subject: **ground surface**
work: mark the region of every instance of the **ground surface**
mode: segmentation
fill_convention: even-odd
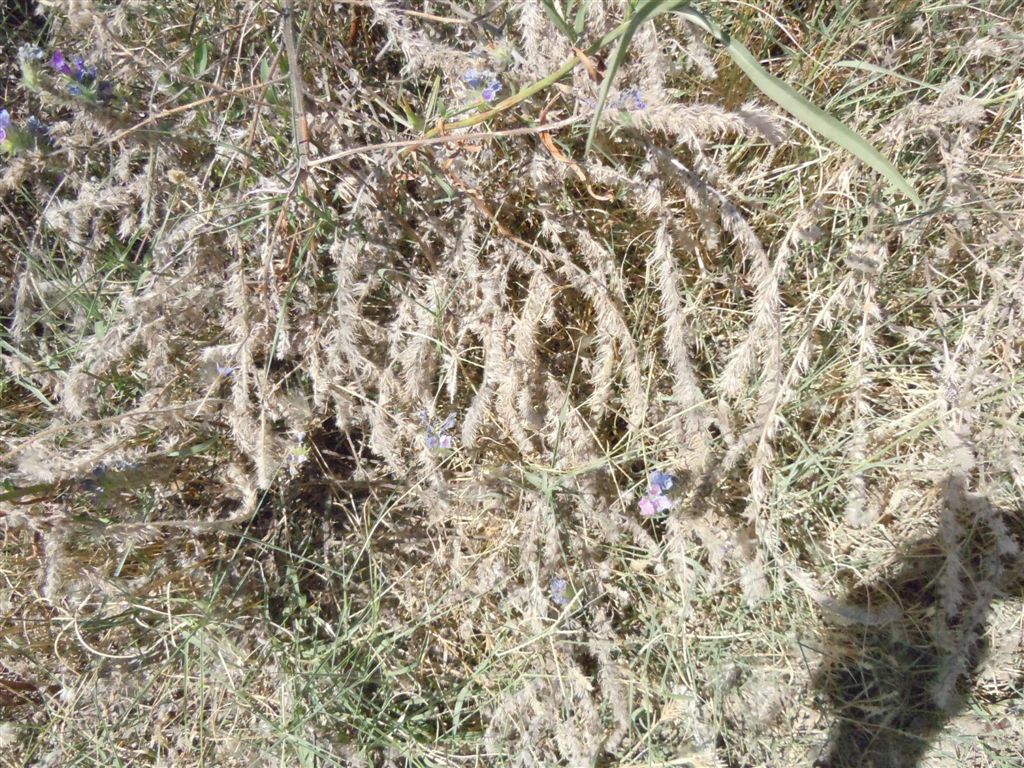
[[[1024,13],[1015,2],[699,2],[771,71],[874,143],[922,196],[920,209],[863,164],[765,99],[711,38],[674,15],[641,25],[617,73],[590,152],[585,139],[614,44],[549,77],[623,20],[625,2],[555,2],[557,22],[539,2],[295,2],[175,3],[58,0],[5,3],[1,102],[23,144],[0,169],[1,315],[0,761],[9,766],[1020,766],[1024,741],[1024,258]],[[46,125],[48,138],[26,138],[29,115]],[[56,48],[66,56],[66,73],[48,63]]]

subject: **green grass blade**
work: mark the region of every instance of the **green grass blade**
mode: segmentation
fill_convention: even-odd
[[[650,1],[639,7],[622,30],[610,64],[602,81],[592,120],[589,128],[585,151],[589,153],[597,132],[597,128],[607,100],[615,75],[623,62],[628,51],[630,42],[641,24],[653,17],[672,10],[679,5],[679,0],[648,0]]]
[[[614,77],[625,58],[632,38],[641,24],[650,19],[668,12],[679,13],[712,36],[719,42],[758,89],[810,129],[845,149],[883,176],[890,184],[909,198],[918,209],[923,208],[923,202],[913,187],[897,169],[876,149],[855,131],[813,104],[788,84],[768,73],[747,49],[706,16],[680,0],[652,0],[639,7],[635,14],[621,30],[613,59],[602,82],[594,114],[588,133],[586,149],[590,151]]]
[[[542,0],[542,7],[549,19],[566,37],[571,43],[575,44],[576,37],[572,29],[564,19],[557,9],[553,4],[551,0]]]
[[[589,9],[591,0],[584,0],[580,4],[577,10],[574,22],[573,29],[576,34],[576,40],[579,40],[583,33],[585,28],[586,19],[586,15]]]
[[[789,85],[768,73],[745,47],[722,30],[712,21],[699,12],[689,7],[683,7],[675,10],[716,38],[758,89],[810,129],[842,147],[882,175],[890,184],[908,197],[918,209],[923,207],[923,202],[911,185],[895,167],[876,149],[866,140],[853,130],[813,104]]]

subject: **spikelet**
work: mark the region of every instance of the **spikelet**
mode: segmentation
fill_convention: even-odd
[[[451,60],[450,49],[431,40],[423,30],[417,28],[413,17],[402,13],[389,2],[374,0],[368,4],[377,21],[383,24],[388,33],[389,44],[396,43],[401,50],[405,62],[403,71],[412,73],[435,67],[440,63]]]
[[[677,425],[675,441],[688,449],[687,467],[697,472],[703,469],[709,451],[705,407],[706,400],[688,351],[692,343],[692,335],[687,322],[687,312],[679,292],[679,280],[675,270],[673,245],[667,221],[662,221],[655,236],[655,246],[650,258],[656,275],[663,328],[662,346],[673,374],[672,395],[679,412],[674,421]]]
[[[541,78],[560,65],[571,52],[563,36],[550,34],[551,27],[540,0],[525,0],[518,5],[514,24],[520,35],[522,42],[523,60],[518,64],[523,76],[529,78]]]
[[[670,103],[654,104],[648,109],[636,114],[636,120],[642,125],[674,137],[695,152],[701,152],[707,140],[733,135],[744,136],[762,136],[772,144],[780,143],[785,135],[783,124],[774,113],[752,104],[746,105],[740,111],[732,112],[712,104],[689,105],[684,106]]]
[[[848,263],[858,274],[861,314],[854,339],[857,346],[857,353],[849,372],[851,399],[851,436],[847,457],[851,470],[850,490],[845,512],[846,522],[855,527],[863,527],[873,520],[878,511],[868,509],[867,484],[864,472],[857,467],[866,459],[867,422],[872,412],[870,399],[871,383],[867,368],[875,363],[877,351],[873,336],[881,319],[875,282],[887,262],[889,255],[885,246],[873,241],[856,244],[848,259]]]

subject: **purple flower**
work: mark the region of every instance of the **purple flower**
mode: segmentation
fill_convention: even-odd
[[[638,502],[641,516],[650,517],[668,510],[672,507],[672,500],[664,493],[673,487],[675,480],[672,476],[655,469],[650,475],[648,480],[649,484],[648,494]]]
[[[439,449],[450,450],[454,449],[454,437],[448,433],[455,426],[455,414],[450,414],[442,424],[436,429],[431,425],[426,411],[421,411],[419,415],[424,425],[426,434],[425,439],[425,445],[430,450],[437,450]]]
[[[49,133],[48,127],[44,124],[35,116],[30,116],[26,122],[26,127],[30,135],[31,135],[37,139],[44,139],[48,137]]]
[[[672,505],[672,501],[667,497],[662,494],[649,494],[639,501],[640,514],[647,517],[669,510]]]
[[[216,364],[215,369],[218,376],[223,377],[228,377],[234,374],[237,369],[237,366],[233,366],[227,365]]]
[[[66,76],[72,76],[72,69],[68,64],[61,50],[57,48],[54,52],[50,62],[53,69],[57,72]]]
[[[0,112],[0,141],[6,140],[7,136],[7,130],[9,129],[11,120],[8,110],[2,109]]]
[[[53,69],[58,73],[74,79],[78,83],[85,86],[90,86],[96,80],[96,68],[87,64],[82,56],[75,56],[73,66],[69,64],[62,51],[58,49],[53,53],[50,64]],[[73,96],[80,96],[83,92],[79,86],[69,85],[68,90]]]
[[[494,81],[484,88],[481,94],[482,99],[487,102],[493,101],[496,97],[501,88],[500,82]]]
[[[653,494],[659,494],[672,488],[674,483],[674,478],[671,476],[656,469],[649,477],[650,491]]]
[[[474,69],[470,69],[464,74],[463,79],[469,88],[481,91],[481,98],[485,101],[489,102],[494,100],[501,89],[501,85],[494,73],[490,71],[479,71]]]
[[[86,85],[90,84],[95,80],[96,74],[96,70],[94,66],[87,66],[82,56],[77,56],[75,59],[75,68],[72,76],[79,82]]]
[[[640,111],[646,109],[647,105],[643,100],[638,89],[634,88],[621,92],[618,97],[617,104],[618,108],[627,111]]]
[[[471,88],[478,89],[485,87],[485,83],[494,79],[493,73],[485,71],[479,71],[474,69],[470,69],[464,74],[463,79],[466,84]]]
[[[557,606],[566,606],[570,601],[567,593],[568,583],[566,579],[560,577],[556,577],[550,582],[549,589],[550,598]]]

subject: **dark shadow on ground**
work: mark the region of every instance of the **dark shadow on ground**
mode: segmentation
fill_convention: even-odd
[[[832,625],[823,648],[825,661],[813,680],[815,690],[826,700],[833,722],[826,746],[814,764],[818,768],[912,768],[919,763],[930,743],[963,706],[962,692],[972,684],[976,664],[984,652],[982,640],[992,601],[1005,591],[1019,591],[1021,518],[1000,514],[984,497],[968,492],[962,475],[953,475],[944,488],[942,523],[935,535],[909,546],[890,576],[854,588],[846,595],[846,618],[859,621]]]

